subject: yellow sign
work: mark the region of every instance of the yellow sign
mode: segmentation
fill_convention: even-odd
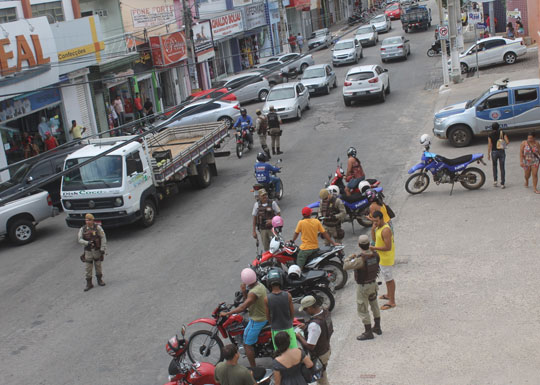
[[[73,59],[103,50],[105,46],[104,42],[98,42],[96,43],[90,44],[83,46],[63,51],[58,52],[58,61],[63,61]]]

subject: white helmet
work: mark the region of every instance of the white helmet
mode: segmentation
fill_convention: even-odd
[[[281,245],[281,242],[276,238],[278,237],[273,237],[270,243],[269,247],[269,251],[273,254],[275,254],[279,249]]]
[[[334,185],[330,185],[327,189],[330,194],[334,196],[338,196],[340,194],[340,190],[338,186]]]
[[[369,182],[365,181],[361,181],[358,186],[358,188],[362,194],[363,193],[367,191],[367,190],[371,188],[371,186]]]
[[[431,143],[431,137],[427,134],[423,134],[420,139],[420,144],[424,146],[429,146]]]
[[[297,265],[291,265],[288,270],[288,277],[292,279],[298,279],[301,277],[302,273],[301,268]]]

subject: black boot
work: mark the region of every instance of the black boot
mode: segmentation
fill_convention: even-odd
[[[272,155],[275,155],[276,154],[275,147],[272,147]]]
[[[104,286],[106,285],[104,281],[102,279],[102,275],[96,275],[98,285],[100,286]]]
[[[277,147],[277,152],[276,152],[279,156],[279,154],[283,154],[283,152],[281,152],[280,147]]]
[[[376,335],[380,335],[382,334],[382,330],[380,324],[380,317],[378,318],[374,318],[375,324],[374,322],[374,327],[372,328],[372,332],[378,334]]]
[[[93,288],[94,287],[92,283],[92,278],[87,278],[86,281],[87,281],[87,285],[84,290],[85,292]]]
[[[366,324],[365,326],[364,324],[365,330],[366,331],[359,336],[357,336],[357,340],[361,340],[359,341],[365,340],[369,340],[374,339],[374,336],[372,332],[371,325],[372,324]]]

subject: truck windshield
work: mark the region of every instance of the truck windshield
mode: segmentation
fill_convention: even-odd
[[[478,101],[486,95],[490,93],[490,89],[488,89],[488,90],[484,92],[477,97],[471,100],[467,101],[465,108],[467,108],[467,109],[474,105]]]
[[[123,167],[122,156],[104,156],[70,173],[63,177],[63,190],[68,191],[90,189],[121,187],[122,183]],[[66,161],[65,169],[72,167],[89,159],[89,157],[82,158],[70,159]]]

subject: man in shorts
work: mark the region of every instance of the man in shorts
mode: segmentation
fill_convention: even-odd
[[[387,289],[387,294],[378,298],[388,300],[388,302],[381,306],[381,310],[387,310],[395,307],[395,293],[396,285],[393,276],[393,268],[395,261],[395,248],[392,230],[388,224],[384,222],[383,215],[379,210],[372,213],[373,220],[373,224],[371,232],[372,239],[375,239],[375,246],[370,246],[370,250],[375,251],[379,254],[380,260],[380,275],[385,281]]]

